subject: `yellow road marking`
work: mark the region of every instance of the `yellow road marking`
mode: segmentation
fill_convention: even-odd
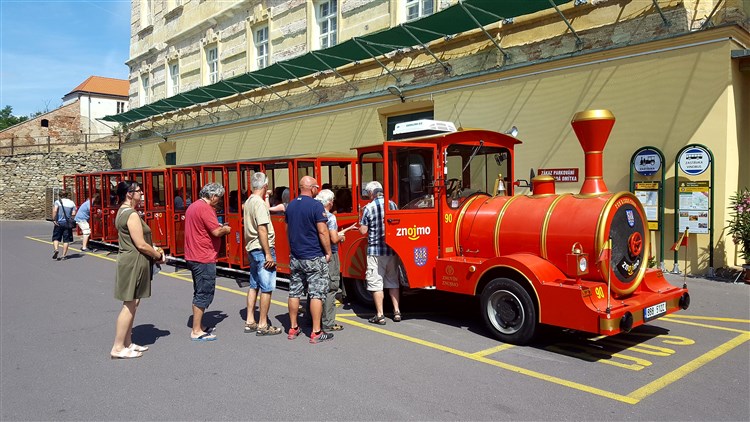
[[[712,320],[717,321],[746,323],[750,321],[730,318],[676,315],[660,318],[662,320],[682,324],[742,333],[739,336],[717,347],[671,372],[634,391],[627,395],[623,395],[534,371],[488,358],[486,356],[514,346],[505,344],[492,348],[472,353],[463,351],[428,341],[362,323],[346,317],[358,316],[354,314],[338,314],[336,319],[354,326],[465,358],[559,385],[629,404],[636,404],[645,398],[664,388],[704,365],[750,340],[750,332],[746,331],[704,324],[675,320],[675,318]],[[217,285],[216,289],[240,295],[246,296],[246,292]],[[166,276],[192,283],[192,279],[173,273],[159,272]],[[88,255],[111,261],[117,260],[106,256],[89,253]],[[43,243],[52,244],[52,242],[42,240],[27,236],[25,238]],[[281,306],[288,306],[283,302],[272,300],[274,304]],[[68,248],[79,251],[74,248]]]
[[[718,317],[699,316],[689,315],[673,314],[668,315],[670,318],[685,319],[701,320],[714,321],[728,322],[745,323],[750,324],[750,320],[732,318]]]
[[[679,324],[695,326],[712,329],[733,332],[741,333],[746,334],[750,333],[750,331],[730,328],[712,325],[705,324],[686,321],[681,321],[674,319],[670,316],[666,316],[668,317],[663,317],[658,320],[666,321]]]
[[[527,376],[549,382],[586,392],[596,395],[630,404],[636,404],[640,400],[586,385],[559,378],[505,363],[435,343],[394,332],[383,329],[378,327],[367,325],[357,321],[345,318],[336,318],[347,323],[368,330],[403,340],[445,352],[479,362],[494,366]]]
[[[510,348],[514,347],[513,345],[509,344],[503,344],[498,346],[491,348],[479,351],[472,353],[473,356],[482,357],[490,355]]]
[[[716,359],[726,353],[750,340],[750,333],[743,333],[731,340],[717,347],[695,359],[685,364],[671,372],[636,390],[629,394],[628,397],[635,399],[639,401],[651,395],[683,377],[699,368],[705,364]]]

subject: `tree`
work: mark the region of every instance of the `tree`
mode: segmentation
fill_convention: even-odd
[[[11,126],[15,125],[24,121],[28,120],[28,116],[16,116],[12,115],[12,106],[7,105],[2,109],[0,111],[0,130],[3,130]]]

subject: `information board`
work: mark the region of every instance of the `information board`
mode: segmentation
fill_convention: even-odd
[[[636,182],[635,185],[634,193],[643,206],[648,222],[649,230],[660,230],[659,217],[659,188],[660,182],[656,181],[652,181],[648,182]]]
[[[709,215],[710,193],[710,185],[708,181],[698,181],[690,182],[686,181],[679,184],[679,208],[678,229],[681,231],[688,227],[690,233],[705,234],[709,233]]]

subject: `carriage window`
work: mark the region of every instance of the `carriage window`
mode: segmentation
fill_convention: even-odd
[[[399,209],[434,208],[433,181],[434,183],[433,148],[408,148],[398,147],[390,149],[389,156],[389,163],[393,163],[390,191],[392,194],[390,199],[397,203]]]
[[[164,173],[153,173],[151,176],[151,182],[152,196],[153,206],[158,207],[160,206],[163,207],[166,205],[166,189],[164,177]]]
[[[290,181],[289,168],[287,162],[275,163],[265,165],[265,172],[268,179],[270,193],[269,202],[272,207],[281,203],[288,203],[290,196],[290,191],[289,186]]]
[[[476,193],[486,193],[494,195],[495,180],[502,174],[503,188],[507,189],[507,184],[511,177],[509,173],[510,152],[505,148],[495,147],[484,147],[468,145],[451,145],[447,149],[446,201],[451,208],[457,208],[470,196]]]
[[[321,162],[321,179],[320,181],[322,189],[330,189],[334,194],[334,202],[333,211],[337,213],[349,213],[353,211],[352,182],[352,176],[351,171],[353,163],[346,161],[340,162]]]
[[[228,211],[232,213],[237,213],[241,208],[240,203],[241,205],[240,199],[242,192],[239,191],[237,176],[238,172],[236,168],[230,168],[226,171],[228,176],[227,185],[225,188],[227,195]]]
[[[384,185],[383,164],[383,155],[380,151],[376,152],[365,153],[361,155],[359,159],[360,165],[360,173],[359,178],[360,184],[358,193],[363,200],[369,200],[364,194],[364,187],[371,181],[377,181]]]

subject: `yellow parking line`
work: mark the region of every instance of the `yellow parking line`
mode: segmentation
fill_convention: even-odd
[[[750,333],[750,331],[711,325],[693,322],[676,320],[670,316],[663,317],[658,320],[662,321],[666,321],[679,324],[695,326],[712,329],[739,333],[746,334]]]
[[[637,404],[640,400],[586,385],[559,378],[505,363],[456,349],[391,331],[386,330],[378,327],[367,325],[357,321],[345,318],[336,318],[344,322],[368,330],[438,350],[469,359],[504,369],[534,378],[560,385],[607,398],[630,404]]]
[[[705,364],[715,359],[750,340],[750,333],[743,333],[731,340],[715,348],[669,373],[638,389],[629,394],[627,396],[638,401],[656,392],[696,370]]]
[[[682,319],[703,320],[711,321],[730,322],[743,323],[750,324],[750,320],[732,318],[718,317],[698,316],[690,315],[674,314],[670,314],[669,317],[672,318]]]
[[[502,344],[502,345],[472,353],[472,356],[482,357],[486,356],[514,347],[512,344]]]

